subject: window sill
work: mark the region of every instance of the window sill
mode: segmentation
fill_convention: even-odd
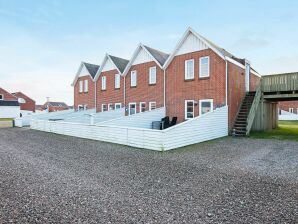
[[[152,83],[150,84],[149,82],[149,86],[155,86],[156,84],[157,83]]]
[[[130,86],[130,88],[136,88],[138,86]]]
[[[185,82],[188,82],[196,80],[193,78],[191,79],[184,79]]]
[[[119,88],[114,88],[114,90],[120,90],[120,86]]]
[[[200,80],[210,79],[210,76],[205,76],[207,77],[199,77],[199,81]]]
[[[100,90],[102,91],[106,91],[106,89],[104,90]]]

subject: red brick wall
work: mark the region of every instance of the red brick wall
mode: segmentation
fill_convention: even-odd
[[[181,122],[185,120],[185,100],[194,100],[198,102],[203,99],[213,99],[213,107],[225,105],[225,61],[211,50],[207,49],[202,51],[195,52],[177,56],[173,60],[167,69],[166,74],[166,97],[167,115],[171,117],[178,116],[178,122]],[[210,56],[210,78],[199,78],[199,58],[205,56]],[[194,80],[185,80],[185,60],[189,59],[194,59],[195,62],[194,67]],[[196,117],[199,115],[199,102],[194,111]]]
[[[0,94],[3,95],[4,99],[2,100],[11,101],[17,101],[17,98],[5,90],[0,87]]]
[[[236,116],[242,101],[245,95],[245,70],[229,62],[228,65],[228,95],[229,115],[229,130],[231,130],[236,118]]]
[[[57,111],[68,110],[68,107],[61,107],[49,106],[49,112],[53,112]]]
[[[22,110],[26,110],[35,112],[35,101],[30,98],[24,94],[20,92],[18,92],[13,95],[17,97],[17,98],[21,98],[25,100],[27,102],[23,103],[20,103],[20,109]]]
[[[153,60],[152,62],[144,63],[132,66],[127,74],[125,78],[126,86],[126,97],[125,102],[128,109],[129,103],[137,103],[137,112],[139,112],[139,102],[146,102],[146,110],[149,110],[149,102],[156,102],[156,108],[163,107],[163,83],[164,76],[163,71]],[[156,66],[156,84],[152,85],[149,85],[149,68]],[[131,71],[135,70],[137,71],[137,87],[131,87]]]
[[[279,109],[285,110],[285,111],[289,112],[289,108],[293,108],[293,112],[296,114],[298,114],[298,101],[281,101],[283,102],[279,102]]]
[[[97,81],[96,88],[97,99],[96,106],[97,111],[100,112],[102,108],[102,104],[106,104],[108,105],[110,103],[114,105],[115,107],[115,103],[122,103],[122,106],[124,106],[124,78],[121,74],[120,83],[120,87],[119,89],[115,89],[115,74],[116,74],[120,73],[115,69],[114,70],[106,71],[101,73]],[[102,90],[102,81],[101,77],[103,76],[107,77],[106,78],[106,90]]]
[[[79,77],[75,84],[74,89],[74,109],[76,109],[77,111],[78,105],[87,105],[87,107],[88,109],[93,108],[95,108],[95,84],[89,74],[85,76]],[[81,81],[82,80],[88,80],[88,92],[86,93],[84,92],[80,93],[79,90],[79,81]]]
[[[250,91],[256,91],[256,87],[257,88],[259,84],[261,79],[259,79],[261,78],[257,76],[252,73],[250,73]]]

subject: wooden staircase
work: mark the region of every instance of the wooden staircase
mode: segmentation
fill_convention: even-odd
[[[234,125],[232,131],[232,135],[235,136],[246,136],[247,134],[247,124],[248,118],[251,108],[255,98],[256,92],[248,92],[243,100],[239,111]]]

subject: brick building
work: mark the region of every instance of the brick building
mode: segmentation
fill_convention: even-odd
[[[23,93],[21,92],[16,92],[11,94],[14,95],[17,99],[18,97],[18,101],[20,105],[20,109],[26,111],[36,112],[35,111],[35,101]]]
[[[283,101],[279,102],[279,109],[282,110],[286,111],[291,113],[298,114],[298,101]]]

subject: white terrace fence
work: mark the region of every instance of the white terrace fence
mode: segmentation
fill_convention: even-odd
[[[298,114],[291,113],[287,111],[281,110],[281,114],[279,116],[279,120],[298,120]]]
[[[213,111],[164,130],[154,130],[146,128],[131,127],[135,125],[143,116],[149,121],[144,123],[144,126],[148,126],[151,121],[160,120],[161,117],[157,117],[157,111],[160,115],[164,115],[164,111],[160,109],[140,114],[133,115],[127,118],[118,119],[93,125],[79,123],[61,122],[42,120],[31,120],[31,128],[33,129],[78,137],[103,141],[121,144],[141,148],[161,151],[168,150],[221,137],[228,135],[228,107],[226,106]],[[152,117],[149,122],[150,114]],[[132,125],[130,126],[122,126],[124,125]]]

